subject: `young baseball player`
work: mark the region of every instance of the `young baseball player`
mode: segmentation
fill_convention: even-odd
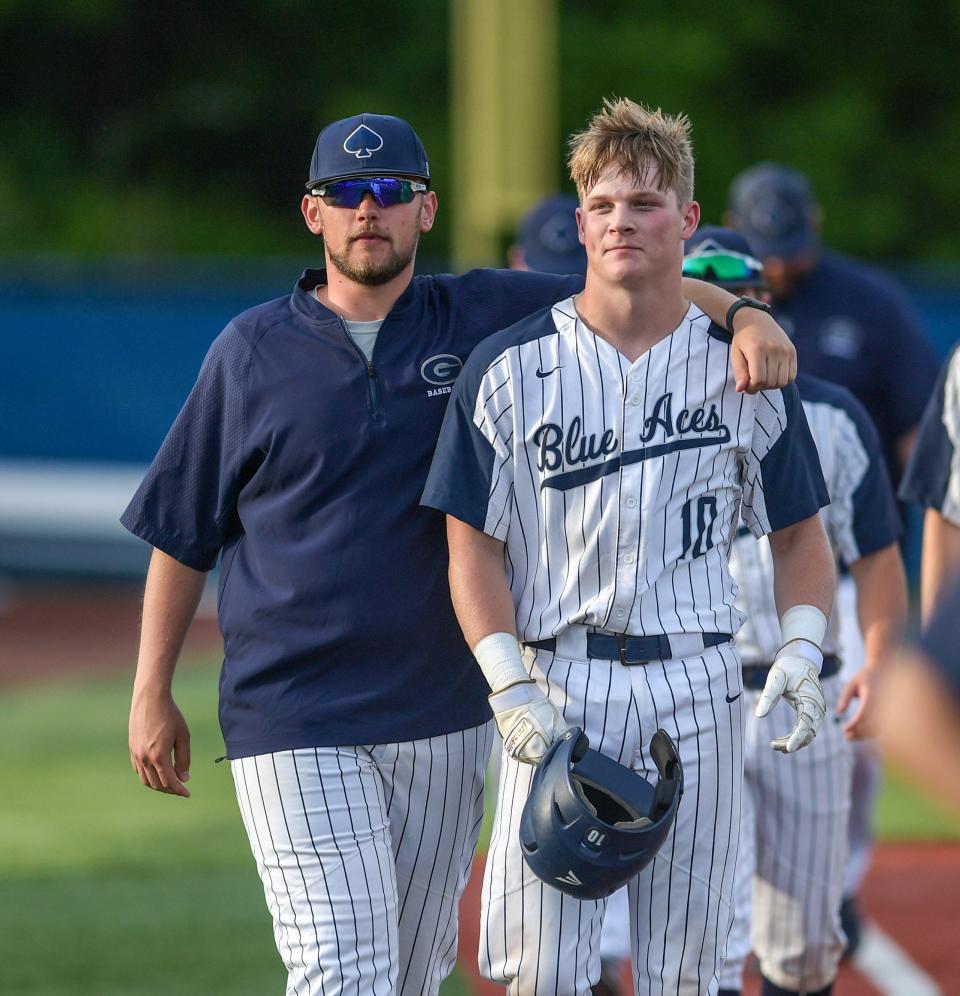
[[[796,383],[820,461],[831,503],[822,516],[835,553],[847,565],[856,588],[859,623],[864,636],[865,656],[849,682],[841,679],[840,609],[835,606],[823,644],[824,657],[820,678],[829,709],[819,736],[807,750],[778,764],[764,745],[785,718],[781,705],[761,720],[748,708],[744,749],[745,775],[741,837],[735,884],[735,916],[721,976],[721,996],[739,994],[744,962],[752,946],[759,958],[764,996],[830,993],[844,945],[839,915],[843,893],[853,756],[851,740],[871,733],[876,675],[896,651],[905,626],[908,603],[905,576],[898,545],[899,519],[878,436],[863,407],[845,389],[805,374]],[[739,590],[736,604],[747,618],[735,641],[743,661],[745,697],[750,705],[757,703],[781,641],[769,543],[740,528],[731,547],[730,568]],[[761,264],[753,257],[742,233],[707,227],[688,240],[683,272],[746,294],[765,294]],[[845,715],[854,698],[858,704],[852,716]]]
[[[579,194],[578,224],[589,262],[584,290],[492,337],[474,352],[455,388],[422,501],[447,513],[451,588],[458,618],[492,691],[490,702],[505,744],[496,822],[485,873],[480,968],[515,994],[586,994],[599,975],[598,945],[604,902],[579,902],[541,882],[523,864],[516,829],[535,763],[566,725],[582,726],[594,747],[651,777],[650,738],[661,726],[677,741],[686,790],[673,831],[652,864],[629,885],[635,986],[640,993],[714,994],[728,920],[740,816],[743,701],[740,662],[730,640],[742,621],[725,558],[740,514],[756,534],[771,532],[784,640],[759,707],[764,715],[784,696],[797,710],[796,722],[771,744],[789,754],[813,740],[825,709],[818,681],[822,642],[834,590],[832,557],[817,513],[827,496],[795,388],[748,397],[737,394],[725,358],[730,337],[684,298],[680,269],[683,245],[698,224],[688,121],[613,100],[571,142],[571,172]]]
[[[457,902],[467,877],[480,822],[483,778],[491,734],[485,684],[459,631],[448,594],[444,527],[418,504],[446,402],[464,359],[489,330],[511,322],[582,286],[582,279],[486,270],[455,276],[413,276],[417,241],[433,224],[437,206],[424,147],[407,121],[365,113],[332,123],[317,138],[302,210],[309,231],[324,238],[325,269],[306,269],[290,294],[241,314],[215,339],[189,398],[122,519],[127,527],[155,547],[146,584],[140,652],[130,715],[131,763],[146,787],[184,797],[190,765],[189,731],[171,693],[177,657],[208,571],[220,560],[219,619],[226,647],[220,689],[220,718],[240,808],[261,877],[290,994],[434,994],[455,963]],[[741,388],[775,385],[788,377],[793,352],[767,315],[742,312],[735,355]],[[721,293],[699,301],[721,319],[733,298]]]

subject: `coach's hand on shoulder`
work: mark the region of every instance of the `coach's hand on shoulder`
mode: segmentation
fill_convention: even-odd
[[[185,783],[189,778],[190,756],[190,733],[184,717],[169,693],[138,690],[134,693],[129,720],[129,748],[132,767],[144,785],[157,791],[187,797],[191,794]]]
[[[795,347],[783,330],[769,314],[752,308],[740,308],[733,318],[734,332],[731,353],[731,363],[738,392],[753,394],[763,390],[782,388],[793,382],[797,374],[797,356]]]
[[[826,711],[826,705],[819,679],[818,669],[813,662],[792,652],[789,642],[781,650],[771,668],[756,708],[756,717],[764,718],[782,698],[791,705],[797,713],[797,721],[790,733],[771,741],[772,749],[786,753],[791,753],[811,743],[816,736]]]
[[[567,726],[560,712],[531,678],[504,688],[490,695],[489,699],[507,754],[518,761],[535,764],[540,761],[553,741],[564,732]]]

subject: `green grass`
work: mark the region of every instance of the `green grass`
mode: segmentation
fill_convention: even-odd
[[[941,808],[926,795],[918,793],[898,772],[887,769],[884,778],[884,785],[878,800],[876,815],[878,839],[892,841],[927,841],[960,840],[960,821],[946,810]]]
[[[283,993],[285,974],[273,944],[271,924],[237,809],[228,765],[213,762],[224,751],[216,720],[217,668],[195,664],[181,667],[175,693],[192,729],[191,800],[165,796],[144,789],[130,768],[125,740],[130,679],[98,679],[75,684],[8,692],[3,695],[0,761],[0,993],[42,996],[126,996],[266,996]],[[455,975],[444,987],[443,996],[464,996],[466,990]]]

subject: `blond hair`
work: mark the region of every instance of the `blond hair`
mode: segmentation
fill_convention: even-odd
[[[602,109],[593,116],[584,130],[570,136],[568,165],[571,177],[582,201],[611,165],[618,166],[620,172],[631,177],[639,185],[643,184],[650,169],[655,166],[658,170],[658,188],[662,191],[673,190],[681,207],[694,199],[694,162],[690,135],[692,123],[684,113],[672,117],[659,109],[653,110],[624,98],[605,98]]]

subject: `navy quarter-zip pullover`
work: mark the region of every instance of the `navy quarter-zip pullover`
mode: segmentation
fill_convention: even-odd
[[[476,726],[489,719],[486,683],[462,637],[449,598],[444,518],[418,505],[453,382],[474,345],[491,333],[582,288],[582,278],[493,270],[414,278],[383,322],[369,363],[349,336],[343,320],[318,301],[313,290],[327,279],[323,270],[306,270],[291,295],[253,308],[236,317],[212,344],[190,395],[121,520],[130,531],[191,568],[207,571],[221,558],[219,619],[226,646],[220,685],[220,722],[230,758],[301,747],[386,743],[426,738]]]

